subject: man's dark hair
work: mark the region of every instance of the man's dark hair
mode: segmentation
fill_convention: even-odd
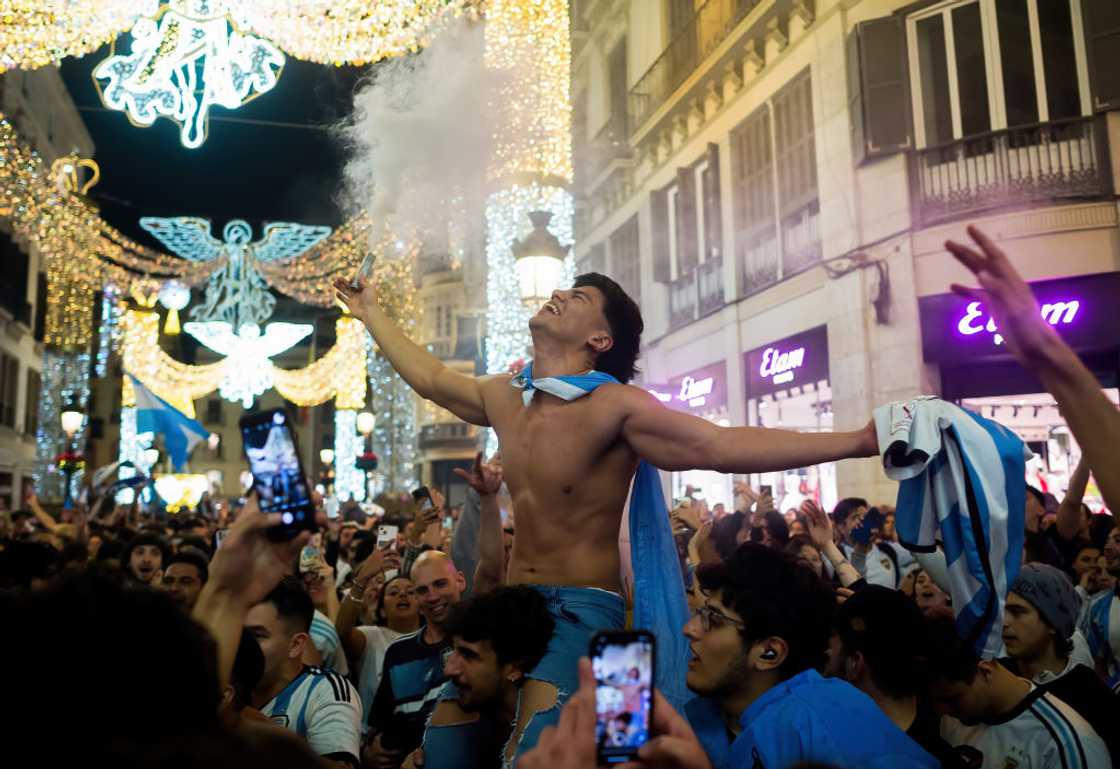
[[[77,542],[72,542],[63,546],[59,554],[59,563],[61,568],[66,568],[71,566],[84,567],[89,558],[89,552],[86,544]]]
[[[48,544],[34,541],[18,540],[8,543],[0,552],[0,590],[7,590],[19,588],[29,588],[33,579],[46,580],[54,576],[59,564],[58,552]]]
[[[712,527],[710,538],[720,558],[725,561],[732,557],[738,547],[737,536],[742,527],[745,516],[741,511],[724,516],[715,522]]]
[[[1030,484],[1026,484],[1026,491],[1035,497],[1040,506],[1045,510],[1046,508],[1046,495],[1038,488]]]
[[[207,560],[211,559],[213,554],[210,543],[203,537],[196,535],[186,535],[180,538],[179,548],[192,548],[201,552]]]
[[[839,501],[832,512],[832,519],[835,524],[843,524],[852,513],[862,507],[869,508],[867,500],[860,498],[846,498]]]
[[[539,663],[553,634],[554,624],[543,595],[533,588],[523,585],[499,587],[489,592],[476,595],[455,606],[447,624],[447,633],[468,642],[489,641],[496,654],[499,664],[516,663],[523,672],[528,673]]]
[[[231,673],[230,683],[234,690],[233,708],[239,712],[251,704],[251,696],[263,676],[265,665],[264,657],[257,640],[249,631],[243,629]]]
[[[923,675],[928,655],[925,649],[925,621],[921,610],[906,596],[898,591],[877,585],[868,585],[858,591],[837,610],[836,628],[846,656],[858,652],[862,655],[875,685],[889,697],[902,698],[916,695],[925,683]]]
[[[702,565],[696,570],[701,588],[707,594],[720,592],[724,604],[739,614],[745,624],[739,631],[748,644],[773,636],[782,638],[788,646],[788,654],[778,671],[783,681],[805,670],[823,668],[831,635],[835,604],[834,593],[816,574],[800,565],[788,554],[754,543],[744,543],[725,563]]]
[[[144,531],[133,537],[127,544],[121,558],[121,562],[123,566],[127,567],[131,559],[132,553],[139,547],[147,545],[157,547],[161,552],[162,556],[161,563],[161,567],[166,564],[170,555],[170,550],[164,538],[152,532]]]
[[[781,513],[771,509],[764,514],[764,525],[770,536],[771,546],[782,550],[789,541],[789,527]]]
[[[289,576],[282,579],[278,585],[264,598],[263,603],[269,603],[274,606],[279,617],[298,632],[309,633],[315,610],[311,597],[301,581],[294,577]]]
[[[970,684],[974,680],[978,670],[979,657],[962,641],[957,633],[954,621],[947,617],[937,617],[926,621],[926,640],[928,655],[928,672],[931,680],[941,679],[949,681]]]
[[[125,543],[111,539],[102,542],[96,554],[96,561],[116,560],[121,561],[126,547]]]
[[[644,326],[639,307],[613,279],[598,273],[587,273],[577,277],[573,287],[594,287],[604,295],[604,315],[608,323],[613,342],[611,349],[598,355],[595,364],[596,369],[613,376],[623,383],[627,383],[639,372],[635,364],[640,352],[640,339]]]
[[[205,584],[208,579],[208,560],[204,552],[192,547],[188,546],[182,548],[167,561],[165,569],[171,565],[177,563],[183,563],[195,567],[201,583]]]

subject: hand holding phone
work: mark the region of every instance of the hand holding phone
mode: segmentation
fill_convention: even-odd
[[[399,527],[395,525],[379,525],[376,543],[376,549],[380,550],[394,546],[397,541],[399,531]]]
[[[244,451],[250,465],[253,487],[257,493],[261,510],[264,514],[281,513],[283,523],[268,530],[269,538],[279,541],[291,540],[302,531],[316,531],[315,511],[306,477],[297,447],[295,434],[287,414],[281,408],[243,415],[238,424],[242,434]]]
[[[637,760],[638,750],[649,740],[652,721],[653,689],[655,662],[655,638],[648,630],[600,632],[593,636],[590,646],[591,665],[595,680],[597,758],[600,765],[614,764]]]

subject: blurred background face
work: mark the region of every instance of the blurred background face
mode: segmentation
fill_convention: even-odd
[[[1102,552],[1096,548],[1090,547],[1085,547],[1079,551],[1072,565],[1072,567],[1079,581],[1082,576],[1094,568]]]
[[[949,607],[949,596],[939,588],[924,570],[917,574],[914,584],[914,601],[923,612],[933,609]]]
[[[1109,533],[1102,553],[1104,560],[1106,571],[1113,577],[1120,577],[1120,524],[1113,527]]]
[[[319,570],[311,572],[305,572],[300,575],[304,585],[312,599],[317,606],[326,600],[328,589],[333,589],[333,585],[328,586],[327,581]]]
[[[432,559],[414,565],[411,574],[421,614],[428,622],[438,624],[446,619],[452,606],[458,602],[465,587],[465,582],[461,574],[457,572],[449,559]]]
[[[1045,652],[1054,634],[1041,618],[1033,605],[1014,592],[1008,592],[1003,621],[1003,640],[1010,656],[1017,659],[1037,659]]]
[[[135,577],[145,582],[149,581],[162,564],[162,551],[156,545],[140,545],[132,550],[128,567]]]
[[[1087,590],[1091,593],[1113,590],[1116,584],[1116,579],[1108,571],[1105,555],[1101,555],[1097,560],[1095,565],[1091,573],[1090,582]]]
[[[385,587],[383,609],[387,623],[395,624],[399,623],[406,624],[416,619],[418,615],[418,606],[413,582],[409,578],[395,579]]]
[[[192,565],[185,563],[172,563],[165,572],[162,581],[162,586],[168,593],[172,599],[189,609],[193,609],[203,585],[197,569]]]
[[[815,572],[820,577],[823,572],[823,566],[820,554],[815,547],[807,545],[803,545],[798,552],[798,560],[805,564]]]

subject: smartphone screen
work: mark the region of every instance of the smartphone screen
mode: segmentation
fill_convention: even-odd
[[[220,549],[222,545],[224,539],[228,532],[228,530],[224,529],[220,529],[215,531],[214,535],[215,545],[215,550]]]
[[[376,548],[380,550],[395,544],[397,540],[399,531],[399,527],[395,525],[379,525],[376,544]]]
[[[290,539],[300,531],[315,529],[314,510],[310,495],[310,489],[304,476],[290,422],[282,409],[243,416],[240,424],[245,451],[262,513],[282,513],[282,525],[270,535],[280,539]]]
[[[604,765],[636,760],[638,749],[650,739],[650,734],[655,656],[655,638],[648,631],[612,631],[598,633],[592,638],[590,650],[591,663],[596,681],[596,735],[598,764]]]

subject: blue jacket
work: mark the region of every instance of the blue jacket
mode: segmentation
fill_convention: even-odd
[[[814,670],[807,670],[772,688],[756,700],[740,717],[741,732],[732,743],[715,701],[697,697],[685,707],[686,716],[716,769],[784,769],[802,762],[818,762],[853,769],[938,769],[938,762],[895,725],[867,695],[844,681],[822,677]]]

